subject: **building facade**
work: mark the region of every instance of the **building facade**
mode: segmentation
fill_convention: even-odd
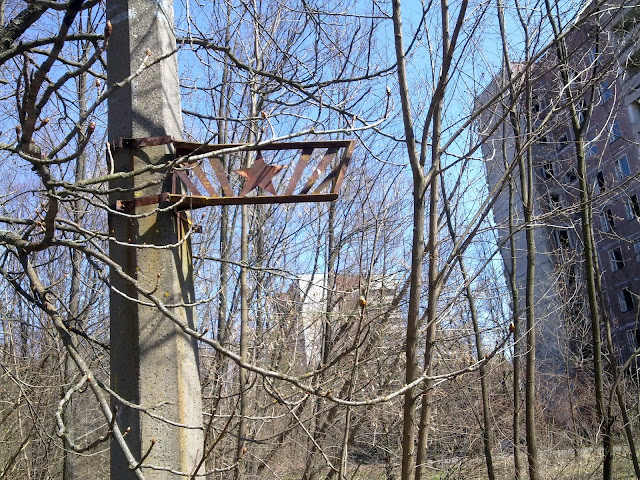
[[[504,95],[503,101],[496,107],[486,109],[480,116],[479,129],[484,138],[483,150],[489,190],[499,192],[493,210],[507,276],[514,272],[519,294],[519,309],[524,307],[526,275],[526,243],[519,161],[530,155],[533,168],[534,235],[536,248],[535,307],[541,361],[549,364],[541,369],[556,371],[565,368],[568,351],[576,363],[589,356],[588,302],[584,281],[583,229],[578,171],[579,141],[583,140],[587,171],[587,184],[597,255],[600,302],[611,326],[614,343],[620,362],[632,358],[640,343],[638,312],[640,304],[640,137],[640,74],[637,69],[635,44],[627,40],[638,34],[635,20],[629,20],[630,15],[639,16],[638,8],[617,8],[586,22],[566,39],[568,56],[563,73],[553,49],[528,70],[531,74],[530,101],[518,99],[515,106],[518,120],[514,128],[509,116],[509,89],[504,75],[497,76],[477,100],[479,106],[486,104],[492,97]],[[524,72],[524,65],[513,65],[514,75]]]

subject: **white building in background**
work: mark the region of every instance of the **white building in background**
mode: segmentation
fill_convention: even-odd
[[[288,291],[278,297],[282,318],[281,323],[285,324],[292,357],[307,366],[315,366],[321,363],[323,350],[327,345],[330,349],[338,347],[350,338],[351,329],[357,322],[350,321],[359,315],[360,309],[358,301],[361,294],[365,290],[363,278],[357,275],[339,274],[335,280],[335,290],[329,295],[327,276],[322,274],[303,274],[291,284]],[[383,314],[390,306],[398,287],[399,283],[394,275],[376,275],[371,279],[367,295],[367,315],[377,315],[383,318]],[[395,311],[390,313],[394,320],[399,316]],[[328,304],[331,297],[332,306]]]
[[[320,362],[322,347],[322,341],[324,326],[327,316],[327,308],[326,277],[322,274],[305,274],[300,276],[298,281],[297,289],[300,295],[300,328],[303,333],[305,356],[309,364]]]

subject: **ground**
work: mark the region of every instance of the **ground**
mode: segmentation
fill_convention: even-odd
[[[571,450],[551,451],[540,451],[540,466],[542,470],[541,480],[595,480],[601,478],[602,470],[602,451],[584,448],[579,451],[577,457]],[[430,462],[426,480],[487,480],[486,466],[482,458],[456,458],[447,461],[435,462]],[[615,456],[613,480],[631,480],[634,476],[633,467],[630,459],[623,447],[617,447]],[[494,455],[494,462],[497,480],[513,480],[513,456],[504,454]],[[385,480],[384,469],[381,465],[362,466],[354,480]]]

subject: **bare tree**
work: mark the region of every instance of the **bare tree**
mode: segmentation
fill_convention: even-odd
[[[172,313],[160,291],[123,272],[108,254],[108,242],[129,243],[109,229],[109,218],[138,223],[142,217],[117,208],[114,201],[137,193],[114,184],[114,179],[139,179],[145,168],[116,173],[104,140],[104,100],[162,59],[153,52],[140,52],[139,69],[115,86],[104,88],[104,51],[110,32],[100,3],[2,5],[7,22],[0,40],[2,131],[3,204],[0,216],[2,319],[2,406],[0,424],[7,439],[0,442],[0,477],[73,478],[99,458],[111,437],[138,479],[158,470],[177,477],[194,475],[153,461],[153,443],[148,451],[130,451],[126,429],[117,428],[113,401],[165,422],[156,406],[136,404],[110,390],[106,294],[118,291],[159,312],[200,346],[205,439],[198,457],[210,478],[281,478],[295,474],[310,479],[352,478],[362,475],[425,479],[432,460],[449,454],[483,455],[489,479],[501,477],[495,452],[508,419],[514,427],[515,478],[524,478],[519,449],[520,344],[527,338],[526,434],[531,480],[542,474],[536,451],[536,378],[535,335],[542,327],[533,289],[520,302],[514,253],[509,287],[514,297],[512,317],[501,315],[506,306],[495,260],[501,248],[517,249],[526,236],[530,290],[540,285],[535,245],[537,224],[554,218],[536,207],[534,147],[544,129],[534,121],[536,66],[555,44],[534,36],[531,17],[520,17],[526,45],[518,67],[513,67],[504,20],[495,21],[492,6],[442,2],[418,6],[394,0],[389,4],[229,1],[221,9],[189,1],[181,5],[175,53],[180,61],[185,137],[197,146],[157,170],[157,183],[180,174],[196,186],[204,170],[223,196],[242,190],[242,178],[233,171],[251,166],[259,154],[266,164],[286,167],[273,180],[275,189],[285,188],[301,155],[308,162],[307,175],[325,158],[329,172],[341,159],[326,152],[266,150],[276,141],[358,139],[340,197],[334,204],[227,206],[178,213],[163,203],[148,208],[179,216],[186,242],[193,243],[196,298],[179,305],[195,309],[197,322],[191,326]],[[487,194],[477,159],[493,133],[506,137],[503,170]],[[482,39],[489,31],[500,35],[506,52],[498,65],[486,65],[493,74],[505,70],[497,89],[479,99],[489,80],[481,75]],[[490,211],[504,194],[512,196],[508,239],[491,240]],[[487,113],[496,117],[479,137],[477,125]],[[109,284],[108,268],[118,273],[122,283]],[[536,16],[542,36],[551,20]],[[460,418],[460,408],[470,410],[476,422]],[[513,367],[513,390],[507,389],[509,361]],[[514,356],[505,352],[512,332]],[[612,405],[598,400],[600,414]],[[130,247],[142,251],[155,246],[141,244]],[[506,411],[513,397],[514,417]],[[505,161],[514,144],[513,162]]]

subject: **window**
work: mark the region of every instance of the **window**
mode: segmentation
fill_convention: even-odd
[[[630,220],[637,218],[640,218],[640,203],[637,195],[633,193],[626,201],[627,218]]]
[[[613,93],[611,89],[611,84],[602,84],[600,87],[600,100],[601,104],[603,104],[607,102],[613,97]]]
[[[549,209],[552,210],[558,209],[562,207],[562,204],[560,196],[558,193],[550,193],[549,196],[548,201]]]
[[[636,258],[637,261],[640,261],[640,238],[639,238],[634,241],[634,245],[633,245]]]
[[[591,131],[585,135],[585,154],[586,158],[591,158],[599,153],[599,149],[597,144],[595,132]]]
[[[606,187],[604,174],[602,170],[601,170],[597,172],[596,177],[595,193],[599,193],[604,192],[606,191]]]
[[[636,123],[640,122],[640,98],[637,98],[629,104],[629,111],[632,123]],[[638,93],[636,89],[636,96],[637,94]]]
[[[619,123],[615,119],[613,123],[611,126],[610,130],[609,143],[612,143],[622,137],[622,132]]]
[[[584,313],[584,304],[580,302],[578,302],[573,305],[571,309],[574,319],[578,319],[582,317]]]
[[[615,228],[615,221],[614,216],[611,209],[608,209],[603,213],[601,215],[602,232],[612,232]]]
[[[594,131],[589,131],[585,137],[585,155],[588,159],[598,154],[599,150],[596,141],[596,136]]]
[[[618,36],[623,37],[632,32],[635,28],[637,23],[637,19],[635,15],[631,14],[629,15],[624,15],[614,26],[614,31]]]
[[[534,95],[532,101],[532,111],[535,113],[537,113],[541,111],[542,110],[542,106],[540,98],[536,95]]]
[[[624,289],[618,292],[618,299],[620,307],[622,312],[628,312],[634,310],[634,302],[633,295],[628,288],[624,288]]]
[[[626,331],[627,340],[629,345],[631,349],[636,350],[640,345],[640,329],[638,328],[631,328]]]
[[[566,132],[559,136],[557,141],[556,148],[557,152],[559,152],[565,149],[568,145],[569,140],[568,135]]]
[[[631,175],[631,170],[626,155],[620,158],[615,162],[618,179],[621,180]]]
[[[606,212],[606,217],[608,225],[610,229],[612,232],[615,228],[615,218],[613,214],[611,209],[607,209]]]
[[[556,163],[551,160],[549,160],[544,163],[542,167],[542,177],[546,179],[553,178],[555,178],[556,174],[556,168],[555,164]]]
[[[582,81],[583,74],[584,72],[576,68],[571,67],[569,68],[570,74],[570,81],[571,83],[576,82],[576,83]]]
[[[623,270],[625,265],[624,262],[621,248],[617,247],[609,252],[610,260],[611,267],[612,271],[616,271]]]
[[[585,104],[584,100],[580,100],[577,106],[576,111],[577,111],[579,124],[583,124],[585,120],[585,113],[586,111]]]
[[[565,178],[567,183],[571,183],[577,180],[577,174],[575,168],[571,167],[565,174]]]
[[[554,249],[571,249],[571,244],[568,230],[564,229],[552,229],[551,235],[552,245]]]

